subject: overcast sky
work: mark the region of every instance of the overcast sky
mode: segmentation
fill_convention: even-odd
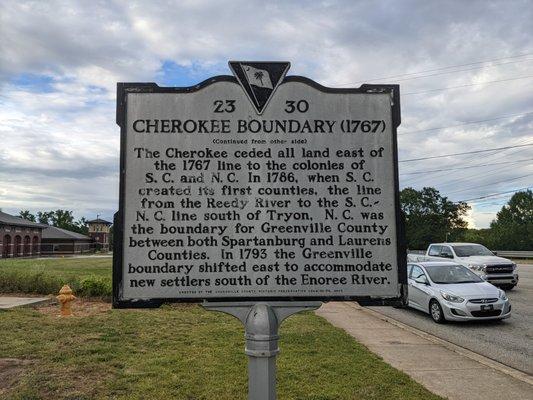
[[[286,60],[293,63],[289,74],[307,76],[327,86],[356,87],[363,83],[400,83],[401,89],[402,124],[399,130],[400,160],[533,143],[533,1],[524,1],[252,1],[42,1],[2,0],[0,6],[0,208],[13,214],[24,208],[32,211],[62,208],[74,210],[76,217],[94,218],[97,213],[110,220],[118,207],[119,128],[115,124],[115,94],[117,81],[149,81],[163,85],[188,86],[217,74],[229,74],[227,60]],[[433,186],[454,201],[476,198],[533,186],[533,145],[504,150],[401,163],[401,187]],[[472,227],[485,228],[512,193],[469,201],[473,208],[469,218]]]

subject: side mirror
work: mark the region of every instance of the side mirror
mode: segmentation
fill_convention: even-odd
[[[427,278],[423,275],[420,276],[415,279],[415,282],[421,284],[428,285],[428,283]]]
[[[453,255],[448,253],[442,253],[441,252],[440,257],[444,258],[448,258],[453,259]]]
[[[496,256],[499,254],[495,251],[492,251],[492,253]]]

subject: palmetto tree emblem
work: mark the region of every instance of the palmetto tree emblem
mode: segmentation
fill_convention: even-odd
[[[229,64],[238,82],[244,90],[256,111],[260,115],[268,103],[276,89],[284,79],[286,73],[290,66],[290,62],[261,62],[251,61],[247,62],[235,61],[230,61]]]
[[[264,85],[263,81],[264,73],[262,71],[258,71],[254,73],[254,77],[260,81],[262,85]]]

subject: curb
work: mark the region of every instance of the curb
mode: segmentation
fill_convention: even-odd
[[[398,321],[388,316],[386,316],[378,312],[353,303],[344,303],[355,309],[361,310],[364,312],[416,335],[432,342],[443,346],[448,349],[477,362],[533,386],[533,377],[526,373],[508,366],[492,359],[486,357],[460,346],[447,341]]]

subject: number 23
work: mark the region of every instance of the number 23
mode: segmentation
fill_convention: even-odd
[[[215,100],[213,104],[214,106],[214,112],[217,113],[221,113],[225,112],[230,113],[234,112],[236,108],[235,105],[235,100]]]

